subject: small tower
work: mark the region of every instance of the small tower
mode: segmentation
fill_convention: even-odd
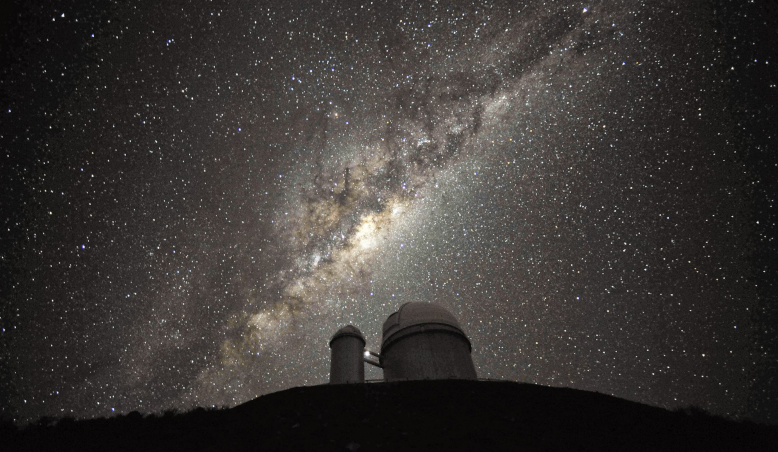
[[[359,383],[364,383],[364,350],[366,343],[364,337],[358,328],[351,325],[346,325],[335,333],[329,343],[331,350],[331,361],[330,384]]]
[[[441,306],[429,303],[411,302],[403,305],[384,322],[380,357],[380,361],[386,381],[433,379],[467,379],[476,380],[477,376],[471,355],[471,344],[454,316]]]

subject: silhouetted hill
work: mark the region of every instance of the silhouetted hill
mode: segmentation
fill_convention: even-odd
[[[217,410],[198,409],[182,414],[170,412],[160,416],[142,416],[136,412],[114,418],[77,421],[64,419],[55,424],[46,419],[19,431],[6,425],[0,432],[0,450],[155,451],[241,451],[245,450],[334,451],[441,451],[445,450],[576,451],[639,451],[704,450],[761,451],[778,450],[778,427],[723,419],[693,408],[674,412],[592,392],[508,382],[447,380],[304,387],[295,388],[264,396],[231,409]]]

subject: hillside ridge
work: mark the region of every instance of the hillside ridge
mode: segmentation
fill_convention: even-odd
[[[559,450],[778,450],[778,427],[732,420],[710,415],[697,408],[671,411],[594,392],[504,381],[427,380],[415,381],[297,387],[265,395],[229,409],[198,409],[185,413],[168,412],[161,416],[142,416],[136,412],[114,418],[37,424],[18,431],[6,429],[0,433],[11,450],[52,450],[237,451],[325,450],[329,451],[434,450]]]

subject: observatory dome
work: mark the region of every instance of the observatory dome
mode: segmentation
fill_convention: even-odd
[[[333,336],[330,341],[330,347],[335,340],[345,336],[355,337],[361,340],[364,346],[365,340],[363,335],[359,329],[352,325],[346,325],[337,331]]]
[[[393,341],[395,336],[407,329],[415,326],[426,325],[440,325],[445,329],[452,328],[461,334],[464,334],[455,317],[444,308],[436,304],[420,302],[409,302],[404,304],[384,322],[383,329],[383,348]]]
[[[363,355],[366,342],[360,330],[352,325],[346,325],[337,331],[330,340],[331,356],[330,384],[359,383],[364,382],[364,372]]]
[[[403,305],[384,322],[380,359],[386,381],[457,378],[464,379],[476,379],[476,372],[470,355],[472,350],[471,343],[453,315],[440,305],[421,302],[411,302]]]

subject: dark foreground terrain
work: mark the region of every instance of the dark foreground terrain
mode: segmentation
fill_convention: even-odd
[[[142,416],[137,412],[115,418],[77,421],[69,420],[44,420],[20,430],[7,424],[0,431],[0,450],[149,451],[241,451],[245,450],[334,451],[430,451],[461,450],[480,451],[499,450],[522,451],[666,451],[670,450],[731,451],[778,451],[778,427],[729,420],[709,415],[695,408],[673,412],[592,392],[508,382],[464,381],[451,380],[308,387],[296,388],[264,396],[231,409],[217,410],[197,409],[187,413],[169,413],[159,416]]]

